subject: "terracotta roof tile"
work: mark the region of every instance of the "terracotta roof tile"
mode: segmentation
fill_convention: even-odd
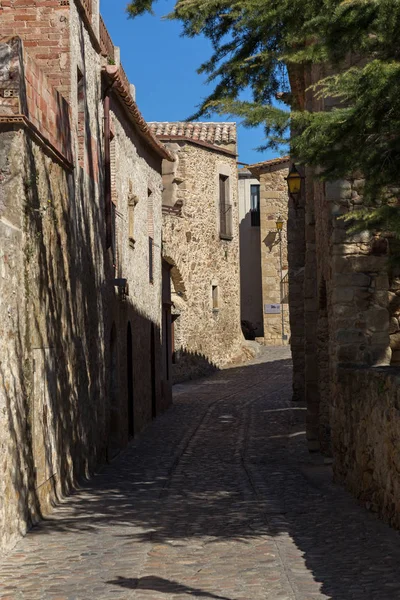
[[[277,165],[286,163],[290,161],[290,156],[287,155],[287,156],[275,158],[275,159],[268,160],[253,164],[252,164],[245,167],[249,170],[255,169],[259,169],[271,167]]]
[[[108,65],[103,68],[103,72],[108,79],[113,83],[113,91],[117,93],[125,106],[131,118],[131,120],[136,127],[139,133],[146,141],[161,157],[170,161],[175,161],[174,156],[170,154],[166,147],[162,144],[152,132],[150,127],[141,114],[136,103],[133,99],[129,87],[129,82],[121,65],[120,68],[114,65]]]
[[[149,126],[153,134],[160,138],[177,138],[188,139],[213,145],[235,144],[237,139],[236,130],[236,123],[232,122],[150,122]]]

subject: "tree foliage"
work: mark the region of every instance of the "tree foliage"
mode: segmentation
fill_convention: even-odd
[[[400,187],[400,48],[397,38],[400,27],[400,0],[178,0],[169,18],[181,21],[184,35],[192,37],[201,34],[212,41],[213,53],[198,69],[214,84],[213,92],[202,102],[193,118],[198,118],[215,112],[239,115],[248,126],[264,124],[266,139],[264,147],[277,147],[287,140],[290,130],[292,151],[305,164],[322,166],[322,176],[328,179],[340,178],[351,172],[362,172],[366,178],[365,196],[373,203],[390,203]],[[321,79],[314,92],[322,98],[336,99],[335,107],[324,112],[310,113],[297,106],[291,88],[295,74],[305,66],[314,63],[329,65],[333,74]],[[153,0],[132,0],[127,10],[132,17],[151,10]],[[252,91],[252,101],[241,101],[241,93],[248,88]],[[276,98],[284,98],[288,107],[276,107]]]

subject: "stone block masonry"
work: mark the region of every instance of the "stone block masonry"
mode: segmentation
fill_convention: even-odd
[[[307,406],[307,438],[309,450],[332,455],[335,478],[346,485],[365,505],[400,528],[400,506],[398,501],[400,484],[397,450],[400,427],[398,416],[398,372],[391,365],[399,364],[399,288],[398,270],[389,264],[390,255],[398,252],[395,241],[381,232],[352,232],[344,217],[362,205],[364,181],[360,173],[350,173],[346,179],[322,182],[314,169],[307,166],[304,170],[305,178],[298,210],[289,212],[289,261],[290,289],[297,292],[290,297],[292,323],[297,322],[292,344],[294,371],[294,400],[305,398]],[[312,112],[331,110],[335,101],[315,97],[312,86],[330,71],[320,64],[304,69],[300,89],[296,79],[292,82],[297,104]]]
[[[289,158],[285,157],[251,165],[247,168],[260,182],[260,232],[262,296],[264,329],[264,344],[269,345],[288,345],[290,341],[288,270],[287,235],[288,207],[288,197],[287,184],[285,179],[288,173]],[[283,220],[283,228],[281,233],[277,232],[276,223],[278,216]],[[279,307],[275,310],[273,306]]]
[[[170,264],[173,287],[174,337],[175,349],[173,371],[174,381],[180,381],[199,376],[244,357],[243,349],[244,343],[240,325],[239,234],[238,211],[238,195],[236,155],[236,124],[229,123],[151,123],[152,129],[177,157],[174,166],[164,160],[163,173],[164,189],[163,210],[163,255]]]
[[[373,370],[363,367],[357,368],[339,368],[333,399],[332,422],[332,445],[335,458],[335,474],[337,479],[346,485],[355,496],[369,509],[378,513],[395,527],[400,528],[400,481],[398,476],[400,465],[398,448],[400,443],[400,415],[399,392],[400,374],[397,368],[377,368]]]
[[[161,162],[170,155],[151,133],[131,95],[127,80],[120,63],[110,70],[107,49],[96,36],[99,29],[98,1],[0,1],[0,31],[8,38],[0,44],[0,456],[0,553],[7,550],[84,476],[89,477],[99,463],[109,460],[169,404],[170,381],[164,381],[163,365],[166,354],[161,327],[161,253],[155,250],[151,266],[154,280],[149,281],[148,204],[150,189],[152,196],[154,248],[161,248]],[[109,89],[107,112],[110,135],[106,135],[104,90]]]

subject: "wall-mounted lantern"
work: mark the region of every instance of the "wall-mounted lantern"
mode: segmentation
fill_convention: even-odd
[[[280,215],[277,218],[275,223],[277,232],[280,234],[281,234],[283,229],[284,221]]]
[[[127,297],[128,295],[129,297],[129,285],[126,278],[115,278],[114,281],[114,285],[118,292],[119,297],[121,301],[125,301]]]
[[[294,203],[296,209],[298,208],[301,190],[302,184],[302,180],[305,178],[299,172],[294,164],[293,164],[288,175],[286,179],[288,185],[288,189],[289,195],[292,199]]]

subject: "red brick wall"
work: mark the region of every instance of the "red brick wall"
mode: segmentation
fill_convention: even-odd
[[[2,46],[1,56],[4,57],[0,63],[0,115],[21,114],[25,115],[41,134],[68,160],[72,161],[70,131],[70,108],[68,103],[65,99],[51,84],[46,76],[33,59],[27,52],[22,50],[22,41],[18,38],[14,38]]]
[[[27,107],[27,115],[29,119],[46,138],[68,159],[72,161],[71,148],[70,123],[70,108],[68,103],[64,97],[53,87],[48,79],[29,55],[25,52],[24,61],[24,67]]]
[[[24,41],[25,47],[29,49],[31,54],[44,73],[48,75],[49,82],[55,86],[65,97],[69,98],[70,88],[70,51],[69,28],[69,0],[0,0],[0,39],[8,38],[14,35],[20,36]]]

